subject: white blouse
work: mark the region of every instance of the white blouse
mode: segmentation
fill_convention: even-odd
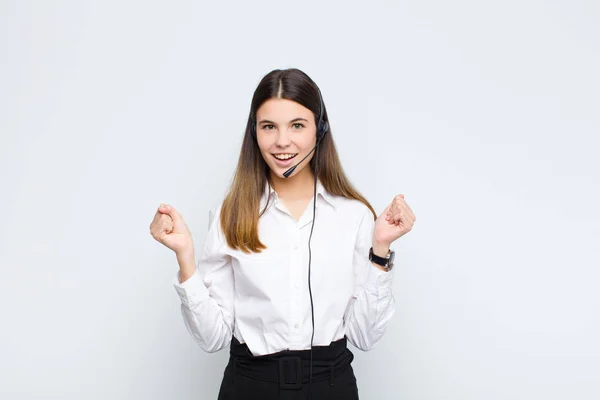
[[[262,355],[285,350],[299,350],[310,349],[312,329],[308,277],[308,242],[313,214],[313,199],[297,222],[268,183],[261,200],[261,211],[270,197],[268,210],[259,218],[259,238],[268,248],[260,253],[248,254],[232,249],[227,245],[219,220],[222,203],[209,212],[209,231],[198,261],[195,274],[180,284],[178,271],[172,282],[181,300],[181,310],[186,328],[200,347],[207,352],[215,352],[229,345],[233,335],[242,343],[246,343],[253,355]],[[395,310],[395,302],[392,292],[392,279],[395,269],[386,272],[375,267],[367,258],[371,246],[374,226],[373,214],[363,202],[329,194],[318,180],[317,185],[316,217],[311,242],[311,287],[314,309],[315,330],[313,346],[325,346],[346,336],[349,342],[363,351],[371,350],[382,337]]]

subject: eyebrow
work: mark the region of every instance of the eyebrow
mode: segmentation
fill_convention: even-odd
[[[275,122],[268,120],[264,119],[258,122],[260,123],[258,124],[262,123],[266,123],[275,124]],[[309,121],[303,118],[296,118],[292,120],[289,123],[302,120],[307,122]]]

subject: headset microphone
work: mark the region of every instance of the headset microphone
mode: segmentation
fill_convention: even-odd
[[[318,142],[320,141],[317,141],[317,143],[313,149],[301,160],[296,164],[284,172],[284,177],[287,178],[291,175],[298,165],[302,163],[317,147],[319,143]]]

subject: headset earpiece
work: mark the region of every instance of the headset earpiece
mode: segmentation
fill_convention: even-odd
[[[317,135],[317,140],[320,142],[328,130],[329,129],[329,125],[328,122],[324,121],[319,127]]]

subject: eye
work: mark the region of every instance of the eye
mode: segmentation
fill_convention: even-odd
[[[295,126],[299,126],[298,130],[299,129],[300,129],[304,127],[305,126],[301,123],[296,123],[292,125]]]
[[[268,130],[272,130],[270,129],[266,129],[269,127],[273,127],[273,125],[271,124],[266,124],[268,125],[263,125],[263,129]]]

